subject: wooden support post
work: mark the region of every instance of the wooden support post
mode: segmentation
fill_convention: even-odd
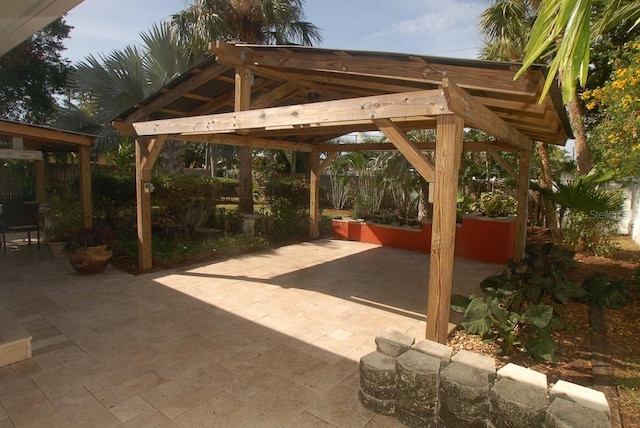
[[[526,242],[527,227],[528,207],[530,173],[531,151],[521,151],[519,161],[517,200],[516,240],[514,257],[516,261],[520,261],[524,255],[524,251]]]
[[[45,168],[45,164],[43,160],[37,160],[34,165],[35,167],[35,179],[36,201],[40,204],[46,203],[46,191]]]
[[[79,149],[79,175],[80,197],[82,209],[82,215],[83,225],[86,229],[92,226],[92,211],[91,188],[91,176],[90,153],[90,147],[86,146],[81,146]]]
[[[310,216],[310,230],[309,234],[311,239],[317,239],[319,236],[319,221],[320,217],[319,196],[319,178],[322,171],[319,171],[320,159],[320,153],[316,151],[312,151],[310,154],[310,210],[309,209]]]
[[[139,266],[140,270],[149,270],[152,266],[152,241],[151,218],[151,174],[153,166],[158,157],[164,143],[166,136],[161,135],[153,139],[138,137],[135,141],[136,171],[136,188],[137,222],[138,252]]]
[[[338,152],[328,153],[326,158],[320,163],[320,152],[315,150],[310,153],[310,168],[311,172],[310,185],[310,239],[317,239],[319,236],[319,223],[321,215],[321,211],[319,202],[319,183],[320,177],[324,171],[338,155]]]
[[[253,188],[252,165],[252,156],[253,152],[251,146],[241,146],[238,151],[239,171],[238,183],[239,203],[239,213],[253,213]],[[236,112],[249,110],[251,106],[251,93],[252,75],[249,69],[245,67],[237,67],[235,75],[235,96],[234,107]]]
[[[428,291],[426,334],[426,338],[441,343],[445,343],[447,339],[453,272],[456,226],[456,219],[458,180],[463,144],[462,140],[463,134],[464,120],[456,115],[438,115],[437,120],[437,141],[436,148],[434,205]]]

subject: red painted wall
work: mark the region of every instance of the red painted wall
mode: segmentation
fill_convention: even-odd
[[[495,220],[482,217],[465,217],[456,230],[456,239],[455,256],[470,259],[498,263],[505,263],[514,256],[515,246],[516,225],[515,218],[504,220]],[[334,239],[350,240],[416,251],[429,252],[431,248],[431,223],[423,223],[421,229],[392,226],[348,220],[333,220],[332,225]]]

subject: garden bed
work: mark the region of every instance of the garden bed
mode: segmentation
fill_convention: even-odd
[[[465,215],[457,226],[456,235],[455,256],[468,259],[504,264],[515,255],[516,216],[498,218],[470,215]],[[417,226],[397,226],[347,218],[345,219],[333,219],[332,224],[332,237],[336,239],[351,240],[416,251],[429,252],[431,248],[432,222],[427,219]]]
[[[573,300],[565,305],[554,305],[554,310],[558,313],[565,328],[554,332],[553,336],[559,346],[556,356],[556,364],[535,362],[524,354],[500,356],[495,354],[498,347],[490,343],[484,343],[476,336],[467,334],[459,330],[452,334],[448,342],[456,351],[462,349],[482,353],[494,357],[497,366],[502,367],[510,361],[546,374],[550,383],[562,379],[589,387],[594,387],[591,345],[594,330],[591,325],[590,308],[586,305]],[[629,301],[623,308],[616,310],[604,309],[604,318],[614,378],[609,380],[619,397],[618,402],[623,427],[640,427],[640,319],[637,308],[640,304],[640,294],[637,286],[632,286]],[[577,264],[567,275],[570,280],[580,283],[595,272],[606,272],[614,280],[620,279],[630,282],[633,274],[640,264],[640,249],[629,237],[620,237],[621,249],[609,257],[598,257],[578,253],[575,258]]]

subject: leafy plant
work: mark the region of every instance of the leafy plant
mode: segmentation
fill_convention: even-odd
[[[574,252],[562,249],[550,243],[539,246],[528,245],[525,250],[525,256],[520,264],[511,262],[500,274],[491,276],[482,281],[480,286],[486,294],[492,294],[500,290],[519,291],[527,299],[535,303],[539,303],[550,298],[561,303],[565,304],[571,299],[576,299],[584,296],[584,290],[577,284],[567,279],[566,271],[575,265]]]
[[[598,255],[606,255],[612,252],[616,247],[612,238],[616,233],[621,214],[623,199],[620,192],[606,190],[600,186],[613,178],[611,173],[605,173],[595,168],[589,174],[564,182],[554,182],[554,191],[534,186],[542,195],[561,207],[560,216],[565,226],[563,235],[566,243],[579,251],[588,251]]]
[[[82,226],[82,209],[80,204],[76,197],[71,193],[67,191],[55,191],[50,197],[45,209],[45,236],[47,241],[54,242],[64,242],[68,241],[72,232]]]
[[[553,320],[553,306],[543,304],[531,305],[524,303],[522,297],[518,291],[502,290],[498,295],[486,297],[476,297],[472,295],[467,298],[460,295],[452,295],[452,308],[457,311],[464,312],[464,318],[461,324],[467,333],[479,335],[484,341],[494,341],[500,348],[500,353],[505,354],[525,350],[535,359],[553,361],[557,345],[551,335],[551,328],[556,324]]]
[[[115,241],[116,236],[112,228],[108,226],[94,226],[87,228],[82,228],[74,230],[68,235],[68,240],[64,248],[65,252],[70,254],[79,249],[91,247],[95,246],[108,245]]]
[[[582,298],[587,294],[583,288],[567,279],[565,272],[574,266],[574,252],[566,250],[549,243],[541,246],[527,246],[525,256],[520,263],[511,262],[500,274],[487,277],[480,285],[487,297],[466,297],[458,295],[452,296],[452,309],[464,313],[463,327],[468,333],[480,335],[484,340],[496,342],[500,347],[500,351],[505,354],[516,351],[526,350],[533,358],[552,361],[557,346],[551,334],[552,329],[561,327],[559,320],[553,315],[553,308],[549,303],[555,301],[565,304],[570,300]]]
[[[603,307],[614,309],[619,309],[624,306],[629,295],[629,290],[627,284],[623,281],[611,281],[609,275],[605,273],[595,273],[583,281],[583,287],[587,293],[580,299],[590,306]]]
[[[294,234],[296,231],[297,226],[296,225],[298,216],[292,203],[287,198],[278,198],[270,204],[271,212],[271,226],[274,233],[279,236],[288,236]]]
[[[485,192],[480,195],[480,200],[472,204],[472,208],[486,216],[491,217],[502,217],[516,213],[517,207],[517,201],[511,196],[498,189],[491,192]]]

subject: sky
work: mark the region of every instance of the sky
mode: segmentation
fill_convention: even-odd
[[[306,20],[322,29],[323,40],[318,47],[360,50],[385,51],[462,58],[477,58],[482,43],[477,27],[479,16],[489,3],[485,0],[306,0],[304,8]],[[139,33],[147,31],[153,24],[166,19],[171,15],[186,7],[185,0],[86,0],[69,12],[66,18],[67,24],[74,27],[65,43],[67,50],[62,54],[75,63],[90,55],[108,54],[115,49],[122,49],[128,45],[140,43]]]

